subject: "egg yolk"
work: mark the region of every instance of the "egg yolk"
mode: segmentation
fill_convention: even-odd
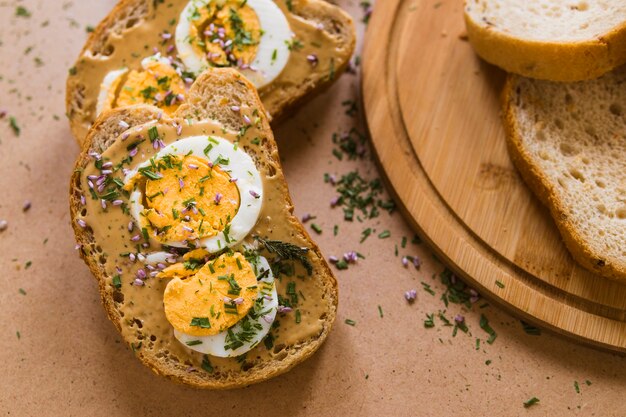
[[[209,256],[209,252],[203,249],[195,249],[183,255],[183,260],[184,262],[171,265],[159,272],[156,276],[158,278],[185,278],[194,275],[202,266],[205,262],[206,257]]]
[[[120,89],[118,81],[112,91],[119,91],[117,98],[115,101],[115,107],[119,107],[133,105],[142,103],[155,105],[164,110],[166,113],[171,114],[178,108],[182,101],[178,95],[184,96],[186,92],[186,87],[184,82],[174,68],[157,60],[150,60],[146,65],[144,70],[133,70],[128,73],[123,84]]]
[[[146,179],[144,192],[145,206],[142,215],[146,222],[143,226],[149,230],[157,241],[164,243],[174,241],[179,242],[215,236],[223,231],[227,242],[230,223],[238,211],[240,203],[239,190],[228,174],[217,165],[210,164],[207,160],[191,155],[167,155],[155,163],[156,170],[160,175],[161,179]]]
[[[252,8],[244,4],[243,7],[241,0],[227,0],[223,5],[211,4],[198,8],[194,11],[190,28],[190,37],[192,44],[200,56],[206,55],[208,62],[213,66],[221,67],[228,66],[240,66],[244,64],[251,65],[256,55],[262,31],[258,17]]]
[[[214,335],[231,327],[248,314],[249,310],[253,307],[258,295],[257,279],[252,266],[241,253],[236,252],[232,254],[223,254],[215,260],[204,265],[192,276],[185,279],[175,278],[168,283],[164,293],[164,306],[167,319],[175,329],[189,335],[198,336],[205,336]]]

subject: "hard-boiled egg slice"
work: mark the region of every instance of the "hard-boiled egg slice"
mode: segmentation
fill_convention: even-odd
[[[263,257],[259,256],[249,261],[257,281],[258,292],[254,303],[248,310],[246,315],[241,318],[232,326],[216,334],[200,336],[183,332],[174,325],[174,335],[183,344],[193,350],[206,354],[219,357],[231,357],[241,355],[251,350],[263,340],[269,332],[275,319],[278,306],[278,297],[273,274],[267,260]],[[210,321],[211,312],[209,307],[207,313],[207,321]],[[224,301],[229,302],[233,297],[226,296]],[[196,320],[195,323],[207,323],[203,320]],[[243,302],[237,306],[241,309]],[[193,280],[195,276],[187,279]],[[216,312],[216,306],[212,310]]]
[[[140,70],[134,70],[122,69],[109,72],[102,82],[96,108],[97,114],[112,108],[143,103],[155,105],[159,107],[169,114],[176,110],[186,94],[186,85],[179,73],[172,65],[168,59],[157,54],[143,59]]]
[[[124,181],[126,190],[132,190],[129,202],[131,214],[141,230],[145,228],[150,240],[164,245],[178,247],[188,247],[192,244],[203,248],[212,253],[239,244],[256,224],[263,202],[263,185],[260,174],[250,156],[235,144],[217,136],[193,136],[181,139],[163,148],[151,159],[142,163],[127,172]]]
[[[258,89],[270,83],[280,75],[289,60],[290,51],[289,46],[294,36],[284,13],[272,0],[191,0],[181,14],[176,30],[175,39],[179,57],[190,71],[199,73],[211,66],[230,66],[238,68]]]

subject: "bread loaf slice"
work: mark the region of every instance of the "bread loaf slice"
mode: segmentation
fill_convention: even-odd
[[[177,51],[169,41],[162,41],[161,34],[170,34],[174,31],[181,12],[190,0],[171,0],[166,3],[148,0],[121,0],[101,22],[90,35],[68,77],[66,92],[66,113],[70,122],[72,133],[78,142],[82,143],[89,128],[97,117],[97,102],[101,84],[106,71],[139,69],[142,59],[158,51],[164,56],[168,55],[178,61]],[[326,40],[335,47],[322,49],[316,41],[299,39],[290,48],[292,57],[282,73],[287,73],[293,65],[298,64],[301,68],[287,76],[282,75],[260,90],[260,96],[273,124],[283,119],[298,107],[334,83],[345,70],[354,51],[356,40],[355,28],[351,17],[337,6],[322,0],[274,0],[293,21]],[[131,35],[140,48],[131,55],[121,52],[125,39]],[[325,55],[328,59],[316,61],[319,54]],[[94,71],[92,67],[94,63],[103,66]],[[270,33],[272,28],[261,28]],[[167,14],[167,19],[163,20],[163,14]]]
[[[549,209],[569,250],[576,261],[589,270],[608,278],[626,281],[626,88],[626,68],[622,67],[598,79],[567,84],[536,80],[510,75],[504,91],[504,121],[510,155],[530,187]]]
[[[512,0],[465,0],[465,19],[469,40],[476,51],[483,59],[508,71],[528,77],[556,81],[576,81],[596,78],[626,62],[626,3],[619,1],[591,0],[585,1],[537,0],[520,1]]]
[[[109,318],[138,358],[158,375],[199,388],[218,389],[240,387],[259,382],[285,372],[312,355],[321,345],[328,335],[335,318],[338,298],[337,283],[322,254],[293,213],[293,206],[280,164],[276,144],[258,94],[250,82],[233,69],[216,69],[207,71],[197,78],[186,100],[171,118],[165,115],[156,107],[140,105],[110,110],[102,114],[86,136],[86,145],[77,160],[70,184],[70,209],[72,221],[81,256],[98,282],[101,299]],[[260,243],[259,249],[282,279],[276,281],[278,292],[288,298],[287,281],[308,282],[311,290],[306,300],[300,299],[302,314],[297,316],[303,326],[311,325],[315,332],[307,332],[299,325],[293,327],[297,334],[283,334],[283,325],[275,327],[282,332],[273,338],[273,343],[262,343],[242,357],[214,360],[188,349],[172,336],[173,331],[162,312],[163,287],[156,278],[149,278],[143,287],[133,287],[128,276],[114,277],[107,263],[109,259],[119,260],[116,253],[107,253],[103,238],[90,226],[97,222],[108,225],[108,230],[126,231],[125,223],[120,226],[106,217],[90,217],[89,192],[85,170],[94,163],[94,154],[101,154],[120,141],[128,140],[128,133],[151,123],[157,126],[191,126],[208,119],[218,122],[225,132],[253,132],[256,136],[252,147],[243,136],[239,144],[252,158],[262,177],[271,179],[272,190],[265,189],[262,212],[252,233],[260,232],[262,238],[286,242],[298,248],[306,248],[304,258],[293,262],[297,277],[288,273],[289,257]],[[156,297],[158,307],[152,311],[135,310],[131,318],[128,313],[129,303],[136,305],[138,297]],[[244,108],[252,109],[258,117],[251,127],[243,112]],[[319,314],[312,318],[304,305],[317,307]],[[293,323],[295,312],[279,318]],[[119,206],[109,206],[108,210],[119,210]],[[242,111],[232,111],[235,104]]]

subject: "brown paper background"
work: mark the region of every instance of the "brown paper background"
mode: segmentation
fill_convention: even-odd
[[[157,377],[135,360],[101,309],[95,281],[75,252],[68,211],[68,180],[77,151],[64,115],[64,80],[86,37],[85,26],[97,24],[114,4],[114,0],[0,0],[0,108],[15,116],[23,132],[17,138],[10,129],[7,116],[0,120],[0,218],[9,221],[9,228],[0,234],[0,414],[15,416],[194,416],[206,415],[307,416],[575,415],[626,416],[626,367],[625,358],[580,346],[545,332],[539,337],[526,335],[517,320],[493,306],[466,311],[454,305],[445,313],[449,319],[460,312],[466,316],[472,336],[460,333],[453,339],[450,327],[423,328],[424,315],[446,308],[439,299],[443,288],[430,277],[443,269],[426,247],[409,244],[401,254],[418,254],[424,263],[420,271],[403,267],[393,251],[403,237],[413,235],[398,213],[363,222],[345,223],[340,210],[328,207],[334,190],[322,181],[324,172],[342,174],[357,168],[365,177],[379,176],[372,160],[339,162],[332,154],[331,134],[352,127],[357,121],[343,114],[342,100],[358,98],[359,78],[347,73],[332,89],[309,104],[275,132],[298,215],[313,213],[324,230],[321,236],[312,233],[327,256],[355,249],[367,257],[346,271],[338,271],[340,302],[338,320],[327,342],[317,354],[286,375],[258,385],[227,392],[200,392]],[[499,336],[493,345],[485,344],[486,334],[477,326],[481,312],[488,317]],[[374,235],[359,245],[361,231],[367,227],[391,231],[391,238],[379,239]],[[338,0],[360,22],[362,13],[358,0]],[[403,292],[412,288],[418,289],[418,300],[411,306],[404,301]],[[14,17],[18,4],[33,12],[30,18]],[[521,403],[535,395],[541,404],[526,410]],[[421,289],[421,280],[432,285],[438,295],[432,296]],[[32,200],[32,210],[22,213],[23,201]],[[343,323],[346,317],[356,321],[354,328]],[[339,236],[333,237],[333,224],[339,224]],[[580,384],[580,394],[574,390],[574,380]],[[377,305],[383,308],[384,317],[380,319]],[[365,27],[359,22],[360,39]],[[482,339],[477,351],[475,338]]]

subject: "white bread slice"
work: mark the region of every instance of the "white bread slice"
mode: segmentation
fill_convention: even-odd
[[[626,3],[622,1],[604,0],[529,0],[525,1],[511,0],[465,0],[465,19],[469,40],[476,51],[483,59],[508,71],[528,77],[556,81],[578,81],[596,78],[626,62]]]
[[[263,103],[270,116],[273,125],[283,120],[300,106],[332,85],[347,68],[356,44],[356,33],[352,18],[340,8],[323,0],[275,0],[282,2],[287,1],[292,15],[297,19],[318,28],[340,45],[334,51],[333,63],[330,72],[318,70],[316,65],[307,76],[293,83],[271,83],[260,92]],[[77,66],[85,56],[107,60],[115,52],[111,44],[111,39],[123,38],[125,33],[138,27],[153,18],[154,14],[163,10],[174,10],[173,3],[177,6],[187,4],[187,0],[177,0],[163,4],[149,0],[121,0],[100,23],[90,35],[77,60]],[[74,137],[81,145],[89,128],[96,118],[96,98],[89,95],[87,85],[94,82],[79,72],[68,75],[66,90],[66,111]],[[144,57],[136,57],[137,62],[128,62],[129,67],[135,65]],[[172,30],[171,26],[158,30]],[[153,37],[159,37],[156,32]]]
[[[137,357],[156,373],[172,380],[200,388],[221,389],[240,387],[259,382],[283,373],[309,357],[318,349],[327,337],[335,318],[338,298],[337,283],[329,267],[317,246],[293,214],[293,206],[280,164],[276,144],[259,97],[252,84],[233,69],[215,69],[204,72],[195,82],[186,101],[172,118],[163,115],[156,107],[141,105],[110,110],[100,116],[86,137],[86,145],[77,160],[70,184],[70,211],[77,241],[81,246],[81,256],[98,282],[101,299],[109,318],[121,333],[126,343],[135,350],[132,344],[139,338],[144,341],[142,349],[134,351]],[[119,290],[103,266],[103,255],[91,229],[78,226],[76,220],[87,214],[80,195],[88,194],[81,177],[82,171],[92,159],[89,152],[101,153],[117,141],[124,139],[119,136],[125,131],[156,120],[163,124],[182,123],[184,119],[193,122],[209,119],[217,121],[226,129],[237,132],[246,126],[241,116],[234,117],[231,108],[232,103],[258,110],[263,138],[257,151],[247,150],[254,160],[262,176],[271,177],[283,199],[263,202],[264,204],[281,205],[279,210],[275,210],[272,221],[282,227],[273,227],[271,238],[292,243],[300,247],[309,247],[306,257],[312,267],[312,274],[303,278],[312,280],[321,295],[314,303],[323,306],[321,316],[313,319],[321,321],[320,333],[307,338],[298,337],[298,341],[292,344],[276,343],[272,349],[268,349],[269,359],[246,357],[239,369],[222,372],[217,366],[212,374],[198,367],[190,372],[189,364],[199,361],[197,353],[189,351],[189,357],[177,357],[171,343],[180,343],[172,338],[169,346],[160,340],[153,342],[149,334],[143,334],[147,325],[137,327],[133,320],[123,319],[121,312],[124,302],[123,285]],[[279,294],[286,284],[284,278],[278,285]],[[275,256],[263,249],[267,259]]]
[[[504,119],[510,155],[530,187],[550,210],[566,245],[576,261],[589,270],[608,278],[626,281],[626,87],[626,67],[621,67],[599,79],[567,84],[535,80],[513,75],[509,76],[503,95]]]

